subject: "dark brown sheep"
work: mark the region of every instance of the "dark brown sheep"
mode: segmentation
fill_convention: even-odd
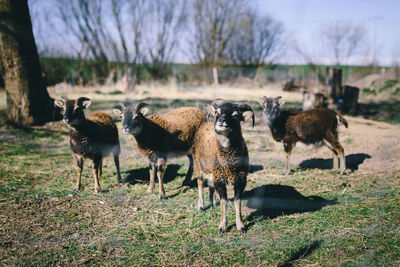
[[[338,137],[338,122],[341,122],[347,129],[348,123],[344,118],[333,110],[325,108],[319,108],[306,111],[298,112],[281,111],[280,107],[283,103],[280,96],[275,98],[264,97],[259,99],[259,103],[263,106],[264,110],[263,112],[265,116],[273,138],[279,142],[283,142],[286,155],[286,161],[284,173],[286,175],[290,173],[289,161],[292,150],[297,142],[301,142],[307,144],[316,144],[323,141],[327,147],[333,152],[333,168],[338,170],[338,154],[340,157],[340,175],[345,171],[346,166],[343,147],[340,145]]]
[[[227,204],[227,190],[226,186],[229,184],[233,185],[234,191],[234,201],[236,216],[236,227],[241,233],[245,232],[245,227],[241,218],[241,197],[246,184],[249,167],[249,160],[247,147],[242,135],[240,122],[245,120],[243,113],[247,111],[251,112],[254,127],[254,112],[250,106],[246,104],[237,104],[227,103],[220,99],[216,99],[208,108],[210,114],[216,117],[215,123],[209,122],[202,125],[196,134],[193,146],[193,156],[195,164],[195,168],[198,175],[198,183],[199,197],[198,208],[200,211],[204,210],[203,187],[203,183],[206,179],[209,189],[211,206],[214,206],[214,188],[216,189],[220,198],[221,208],[221,220],[219,228],[220,232],[225,232],[227,228],[226,214]]]
[[[206,120],[202,111],[197,108],[187,107],[176,109],[164,114],[155,114],[144,117],[148,110],[145,103],[140,103],[135,107],[132,106],[126,107],[122,104],[122,110],[116,109],[113,111],[121,116],[123,127],[122,132],[133,135],[136,140],[138,151],[149,160],[150,176],[150,182],[147,192],[152,193],[155,183],[156,168],[159,181],[159,193],[160,199],[165,199],[165,191],[163,185],[163,180],[168,158],[177,157],[187,155],[190,161],[189,167],[184,184],[190,183],[193,170],[193,160],[191,153],[194,135],[198,129]]]
[[[55,104],[59,107],[63,109],[63,122],[70,127],[70,147],[73,153],[73,156],[77,164],[77,177],[74,189],[80,191],[81,181],[81,175],[83,167],[84,158],[90,158],[93,162],[93,173],[95,181],[95,193],[101,192],[99,178],[102,172],[102,166],[103,158],[112,153],[113,154],[119,182],[121,181],[119,162],[120,147],[118,135],[118,130],[114,122],[108,114],[101,112],[92,112],[86,118],[83,109],[87,108],[91,105],[91,100],[82,96],[76,100],[69,100],[65,96],[60,100],[55,100]]]

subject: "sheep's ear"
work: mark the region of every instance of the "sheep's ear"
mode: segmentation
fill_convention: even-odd
[[[279,99],[278,102],[281,107],[285,102],[283,99]]]
[[[264,107],[266,102],[266,97],[265,96],[262,98],[258,98],[258,101],[260,105]]]
[[[57,107],[62,108],[64,108],[64,102],[61,100],[55,100],[54,103]]]
[[[205,109],[208,114],[214,116],[216,113],[216,107],[213,105],[206,105]]]
[[[146,107],[144,107],[140,109],[140,113],[144,116],[148,113],[149,109]]]
[[[207,114],[207,121],[208,121],[210,117],[214,117],[216,114],[216,107],[213,105],[206,105],[205,108],[205,110]]]
[[[113,113],[118,116],[121,116],[122,113],[121,110],[117,109],[113,109]]]

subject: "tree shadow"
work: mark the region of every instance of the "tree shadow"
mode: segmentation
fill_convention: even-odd
[[[128,175],[123,179],[123,182],[126,183],[133,185],[139,183],[149,183],[150,177],[149,170],[149,167],[135,169],[128,171]],[[164,184],[168,183],[173,180],[177,177],[179,176],[178,171],[181,167],[180,165],[176,164],[169,164],[166,169],[165,171],[164,178],[163,180]],[[155,182],[158,182],[158,178],[157,181]]]
[[[303,169],[332,169],[333,167],[333,159],[312,158],[314,159],[309,159],[302,162],[298,165]],[[358,166],[363,163],[365,159],[371,158],[371,156],[367,154],[363,153],[358,153],[356,154],[352,154],[348,155],[345,157],[346,163],[346,167],[352,171],[358,170]]]
[[[302,247],[287,260],[283,263],[277,266],[282,267],[288,267],[293,266],[296,261],[303,258],[307,257],[309,255],[315,250],[320,247],[320,245],[324,242],[321,240],[316,240],[311,243],[312,244],[306,245],[305,245]]]
[[[247,228],[251,227],[257,220],[272,219],[280,216],[313,211],[317,211],[328,205],[334,205],[337,203],[337,199],[327,200],[318,196],[304,196],[291,186],[279,185],[269,184],[271,185],[263,185],[249,191],[245,191],[243,195],[243,199],[248,201],[247,202],[246,206],[252,209],[256,209],[245,219],[248,223]]]

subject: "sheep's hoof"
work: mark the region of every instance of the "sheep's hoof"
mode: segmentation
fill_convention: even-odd
[[[159,198],[159,200],[164,200],[168,198],[164,195],[160,195]]]
[[[73,191],[76,192],[80,191],[80,187],[75,187],[74,186]]]
[[[146,193],[149,194],[153,193],[153,190],[152,189],[148,189],[147,188]]]
[[[103,191],[100,189],[95,189],[95,193],[98,194],[99,194]]]
[[[198,211],[203,212],[204,212],[205,208],[204,210],[204,207],[198,207]]]
[[[225,224],[221,224],[219,228],[220,233],[222,233],[226,232],[227,228],[227,227]]]
[[[243,227],[239,229],[239,232],[243,234],[247,232],[247,231],[246,227]]]
[[[282,174],[282,175],[286,175],[285,176],[289,175],[290,171],[291,170],[284,170]]]

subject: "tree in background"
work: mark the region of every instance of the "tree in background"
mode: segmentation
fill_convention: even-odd
[[[359,53],[361,49],[366,42],[367,32],[363,26],[345,22],[335,22],[324,27],[321,31],[321,36],[323,41],[327,48],[328,52],[332,53],[335,60],[335,65],[341,65],[347,63],[351,57]]]
[[[111,0],[112,17],[114,21],[118,36],[115,41],[110,40],[113,48],[116,54],[116,60],[125,63],[125,77],[127,84],[126,91],[132,91],[135,89],[135,85],[139,82],[139,74],[137,64],[141,63],[144,57],[142,46],[144,24],[145,24],[144,18],[148,12],[147,6],[145,0],[133,0],[129,1],[121,0]]]
[[[217,67],[227,63],[227,55],[226,51],[228,44],[237,28],[242,14],[242,10],[248,9],[245,0],[194,0],[193,9],[193,32],[189,41],[191,49],[191,55],[195,62],[206,67],[213,67],[213,78],[216,85],[219,83]]]
[[[147,18],[145,19],[146,23],[145,37],[144,38],[146,45],[144,48],[146,52],[146,61],[151,64],[148,68],[153,76],[157,78],[162,78],[166,76],[162,74],[168,69],[168,65],[173,61],[173,57],[179,48],[181,37],[186,29],[187,15],[187,0],[156,0],[154,1],[148,1],[149,9]]]
[[[44,123],[60,117],[60,114],[54,106],[53,101],[49,96],[43,80],[36,46],[32,30],[32,26],[28,7],[27,0],[18,0],[12,1],[0,0],[0,55],[2,74],[7,94],[7,118],[9,123],[18,126],[25,126]]]
[[[194,60],[200,64],[213,67],[225,64],[227,62],[226,51],[228,45],[239,24],[240,19],[243,13],[241,10],[247,9],[247,5],[245,1],[241,0],[195,0],[193,7],[193,34],[190,41],[192,45]]]
[[[153,1],[137,0],[110,0],[106,1],[94,0],[59,0],[58,7],[63,26],[69,34],[61,34],[68,42],[72,35],[75,42],[72,46],[76,49],[78,58],[97,60],[104,63],[115,61],[125,63],[125,74],[129,91],[133,90],[138,78],[138,64],[145,64],[157,79],[160,73],[172,60],[172,56],[179,45],[180,35],[185,27],[186,15],[186,0],[157,0]]]
[[[284,45],[283,30],[282,24],[268,16],[260,17],[254,12],[249,10],[239,18],[239,22],[227,48],[227,56],[231,63],[244,66],[253,65],[271,64],[281,53]]]

